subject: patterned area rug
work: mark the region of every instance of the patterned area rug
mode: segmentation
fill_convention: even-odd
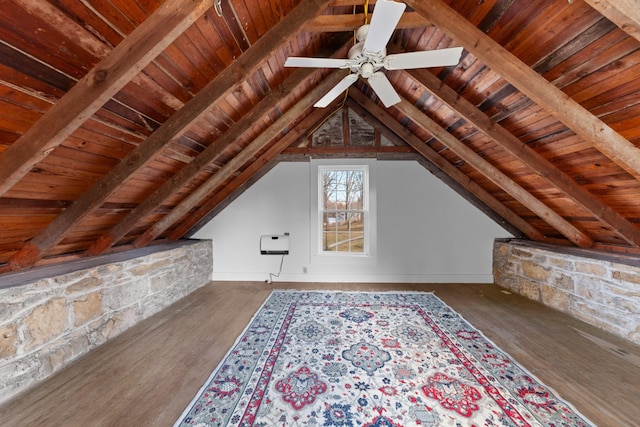
[[[328,427],[473,426],[591,426],[588,421],[520,366],[432,293],[387,293],[274,291],[174,426],[324,426]]]

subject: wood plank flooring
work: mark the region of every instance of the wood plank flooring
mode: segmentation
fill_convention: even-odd
[[[0,407],[0,426],[171,426],[245,327],[272,289],[327,289],[380,291],[393,290],[433,291],[471,323],[585,415],[602,427],[640,426],[640,347],[517,295],[507,294],[494,285],[364,284],[293,284],[253,282],[213,282],[92,352],[39,386]]]

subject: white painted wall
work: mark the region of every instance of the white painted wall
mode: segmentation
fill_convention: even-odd
[[[377,207],[377,241],[375,254],[370,258],[326,257],[317,256],[311,245],[316,226],[310,223],[316,194],[310,195],[316,175],[316,163],[281,163],[246,191],[192,237],[213,240],[213,280],[268,280],[271,273],[277,274],[282,260],[282,273],[272,281],[340,282],[396,282],[485,283],[492,282],[492,246],[495,238],[511,235],[414,161],[401,161],[349,160],[351,164],[362,162],[370,164]],[[266,234],[281,234],[290,232],[290,254],[283,257],[276,255],[260,255],[259,246],[260,236]]]

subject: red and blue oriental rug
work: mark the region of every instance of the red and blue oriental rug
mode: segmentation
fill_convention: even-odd
[[[423,426],[480,427],[517,426],[578,427],[592,424],[503,352],[432,293],[388,293],[275,291],[270,296],[174,426],[259,426],[388,427]]]

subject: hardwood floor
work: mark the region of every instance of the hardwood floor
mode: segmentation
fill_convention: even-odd
[[[0,407],[0,426],[171,426],[233,343],[273,288],[328,289],[381,291],[390,290],[413,290],[432,291],[546,384],[599,426],[617,427],[640,426],[640,347],[522,297],[505,293],[495,285],[361,284],[266,284],[262,282],[213,282],[102,346],[34,389]]]

